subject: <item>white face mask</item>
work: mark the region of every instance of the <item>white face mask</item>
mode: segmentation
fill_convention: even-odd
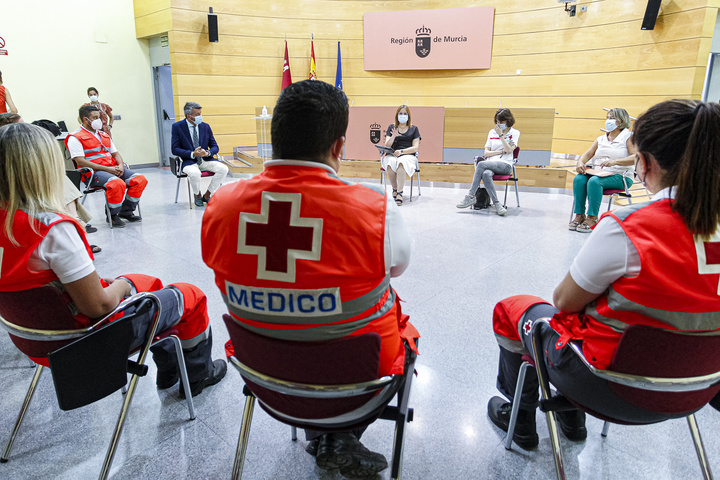
[[[617,127],[617,121],[614,119],[607,119],[605,122],[605,129],[609,132],[615,130]]]
[[[498,123],[497,125],[501,130],[505,130],[507,126],[506,124]]]
[[[194,117],[193,120],[195,124],[196,125],[201,125],[199,124],[203,123],[203,119],[202,115],[198,115]]]
[[[103,124],[101,119],[96,119],[91,122],[91,128],[95,130],[96,131],[102,130]]]
[[[92,95],[88,98],[92,101],[90,102],[97,102],[98,100],[98,96],[96,95]]]
[[[408,115],[406,114],[399,114],[398,117],[398,121],[400,124],[404,124],[407,123],[408,119]]]

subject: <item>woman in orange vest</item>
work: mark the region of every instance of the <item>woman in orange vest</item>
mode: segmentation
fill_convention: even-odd
[[[520,401],[520,412],[513,438],[520,447],[529,448],[539,444],[535,426],[535,410],[538,398],[538,383],[534,371],[527,376],[520,396],[516,398],[515,388],[522,355],[531,350],[530,331],[534,320],[552,316],[551,327],[542,331],[544,357],[551,383],[560,391],[580,404],[622,421],[648,423],[665,420],[670,417],[648,412],[614,397],[604,381],[592,375],[566,346],[569,341],[582,342],[582,352],[590,363],[599,369],[608,368],[625,326],[640,324],[673,330],[711,331],[720,329],[720,180],[720,104],[672,99],[652,107],[636,121],[633,138],[638,178],[654,196],[650,202],[623,208],[604,214],[573,262],[569,272],[554,292],[554,306],[535,296],[514,296],[499,302],[494,311],[494,329],[500,348],[500,360],[497,383],[499,391],[511,401],[493,396],[488,405],[489,418],[500,428],[507,431],[512,400]],[[584,413],[577,410],[557,414],[560,430],[572,441],[586,438]],[[720,409],[719,393],[711,403]]]
[[[63,200],[64,161],[56,141],[46,130],[30,124],[18,123],[0,127],[0,292],[19,292],[50,285],[63,291],[78,328],[87,327],[93,319],[102,317],[115,309],[124,298],[138,292],[153,292],[160,300],[162,305],[158,332],[175,326],[183,348],[192,395],[197,395],[206,387],[221,381],[226,371],[225,360],[211,360],[212,339],[204,293],[194,285],[177,283],[164,287],[159,279],[145,275],[133,274],[112,279],[100,277],[94,267],[92,253],[83,229],[78,222],[68,215]],[[151,349],[158,367],[157,384],[160,389],[170,388],[178,382],[179,373],[173,348],[166,342]],[[136,333],[134,348],[145,340],[150,318]],[[48,365],[45,355],[31,358],[37,363]],[[0,303],[0,315],[5,314]],[[181,396],[186,395],[181,385]],[[61,327],[46,325],[50,329]]]

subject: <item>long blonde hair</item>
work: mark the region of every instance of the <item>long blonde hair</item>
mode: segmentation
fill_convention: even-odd
[[[19,245],[13,236],[12,225],[17,210],[23,210],[32,218],[43,212],[67,213],[63,200],[63,188],[64,162],[56,140],[47,130],[31,124],[17,123],[0,127],[0,207],[8,213],[3,228],[12,244]]]

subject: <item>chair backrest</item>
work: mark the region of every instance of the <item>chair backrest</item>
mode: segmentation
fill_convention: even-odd
[[[697,333],[667,330],[641,325],[631,325],[625,329],[609,369],[615,372],[648,377],[679,378],[696,377],[720,372],[720,331],[716,332]],[[628,402],[651,411],[672,414],[676,414],[695,411],[707,404],[720,390],[720,382],[712,387],[690,392],[663,392],[643,390],[616,384],[610,384],[613,391]]]
[[[378,379],[381,340],[376,332],[334,340],[305,342],[280,340],[256,334],[237,324],[227,313],[223,318],[227,327],[238,361],[263,374],[283,380],[318,385],[336,385],[358,383]],[[287,415],[308,419],[318,419],[332,417],[352,411],[366,403],[373,397],[373,393],[341,399],[320,399],[296,397],[275,392],[259,386],[244,378],[245,382],[261,403]]]
[[[173,175],[178,176],[179,168],[178,164],[181,161],[179,157],[175,156],[170,156],[169,159],[170,168]]]
[[[65,294],[53,286],[44,286],[28,290],[9,292],[0,292],[0,315],[6,320],[13,324],[26,328],[46,330],[73,330],[82,328],[88,325],[81,325],[71,314]],[[48,353],[68,343],[73,340],[44,341],[32,340],[9,334],[13,342],[21,352],[28,356],[38,358],[47,357]]]

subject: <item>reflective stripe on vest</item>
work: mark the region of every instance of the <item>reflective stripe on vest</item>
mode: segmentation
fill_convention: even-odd
[[[272,338],[293,341],[319,341],[343,338],[364,327],[387,314],[394,307],[396,300],[396,294],[392,288],[387,288],[387,300],[381,305],[379,309],[370,315],[348,322],[341,321],[351,318],[355,315],[348,315],[334,323],[313,324],[313,318],[309,318],[304,322],[300,322],[298,316],[286,319],[282,317],[273,317],[274,323],[292,326],[301,328],[267,328],[269,321],[264,321],[265,326],[256,326],[242,320],[248,317],[247,312],[241,310],[228,304],[231,316],[235,322],[255,333]],[[372,302],[366,298],[367,303],[372,303],[371,307],[378,304],[377,300]],[[312,326],[302,328],[303,324]],[[316,323],[319,317],[314,317]],[[345,302],[344,305],[352,302]]]
[[[603,221],[617,221],[640,255],[642,269],[635,277],[622,277],[613,282],[605,293],[585,308],[584,313],[617,332],[622,332],[629,324],[640,324],[662,328],[699,331],[720,329],[720,298],[717,292],[718,274],[709,272],[701,265],[706,261],[697,254],[697,245],[704,246],[705,242],[715,244],[717,240],[704,241],[696,238],[689,232],[682,217],[672,210],[672,199],[662,199],[643,204],[622,208],[604,215],[614,217]]]

